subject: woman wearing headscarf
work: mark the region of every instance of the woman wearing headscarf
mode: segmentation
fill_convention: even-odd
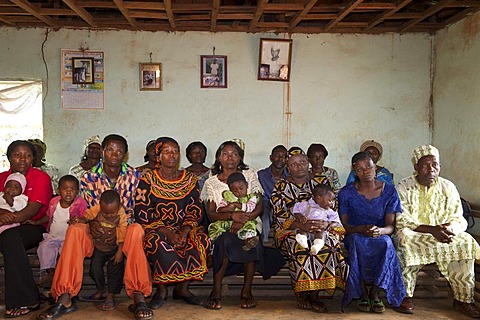
[[[58,183],[59,177],[58,168],[51,164],[46,163],[45,155],[47,150],[46,144],[40,139],[28,139],[28,141],[33,144],[36,150],[36,154],[32,166],[38,168],[49,175],[51,179],[53,191],[56,192],[58,188]]]
[[[136,168],[141,174],[143,176],[147,171],[156,169],[155,168],[156,163],[155,146],[155,141],[157,140],[151,140],[147,143],[146,148],[146,153],[144,156],[144,161],[148,163],[143,165]]]
[[[275,185],[271,199],[273,207],[275,233],[274,237],[276,245],[283,253],[287,257],[293,290],[297,298],[297,307],[301,309],[308,309],[322,313],[327,312],[327,308],[320,299],[324,297],[331,298],[337,288],[344,289],[348,274],[348,267],[341,253],[340,241],[345,231],[342,227],[337,227],[327,233],[324,247],[316,254],[311,254],[310,250],[303,247],[296,242],[296,230],[299,229],[308,232],[324,231],[327,226],[325,222],[311,220],[304,222],[297,220],[292,210],[296,203],[310,200],[315,186],[321,184],[331,184],[328,177],[311,174],[308,169],[309,165],[308,159],[303,150],[297,147],[291,147],[288,153],[287,167],[291,175],[278,181]]]
[[[378,161],[382,158],[383,148],[381,144],[373,140],[366,140],[360,147],[360,152],[368,152],[372,157],[373,161],[376,166],[376,178],[380,181],[384,181],[390,185],[394,185],[393,176],[388,169],[382,166],[378,165]],[[355,171],[352,169],[347,179],[346,184],[354,182],[356,177]]]
[[[74,176],[80,181],[86,171],[88,171],[93,167],[99,163],[102,157],[102,149],[100,137],[99,135],[95,135],[85,140],[84,145],[84,153],[79,164],[75,165],[70,168],[69,173]]]

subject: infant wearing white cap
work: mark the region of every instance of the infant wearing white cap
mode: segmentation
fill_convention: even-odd
[[[23,209],[27,206],[28,202],[28,197],[23,194],[26,186],[26,179],[24,175],[20,173],[13,173],[8,176],[4,185],[4,192],[0,192],[0,209],[4,209],[13,212],[17,212]],[[11,223],[13,224],[4,225],[0,226],[0,234],[6,230],[21,225],[18,223]]]

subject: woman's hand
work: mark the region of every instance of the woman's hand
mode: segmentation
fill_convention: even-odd
[[[250,216],[246,213],[243,211],[234,211],[232,214],[232,220],[235,222],[239,223],[243,225],[245,223],[250,220]]]
[[[300,224],[300,229],[304,231],[309,233],[320,232],[324,230],[323,224],[321,221],[315,220],[308,220],[304,223]]]
[[[4,225],[11,224],[15,222],[15,217],[16,217],[14,213],[5,210],[4,209],[3,214],[0,215],[0,225]]]
[[[364,230],[362,233],[367,236],[370,237],[377,238],[381,236],[382,234],[381,230],[378,226],[372,225],[364,225]]]

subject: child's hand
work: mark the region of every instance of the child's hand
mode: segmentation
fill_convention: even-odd
[[[4,193],[3,197],[4,197],[5,200],[10,207],[12,207],[14,203],[14,199],[13,198],[10,194]]]
[[[23,224],[37,225],[39,224],[38,221],[28,220],[24,221]]]
[[[69,225],[73,225],[79,223],[79,217],[76,216],[74,217],[68,221],[68,223]]]
[[[303,224],[307,222],[307,218],[303,215],[299,213],[294,213],[295,217],[295,219],[301,223],[303,223]]]

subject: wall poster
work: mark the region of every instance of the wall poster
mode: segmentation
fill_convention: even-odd
[[[61,91],[62,109],[89,109],[104,110],[104,51],[83,51],[62,49],[61,86]]]

